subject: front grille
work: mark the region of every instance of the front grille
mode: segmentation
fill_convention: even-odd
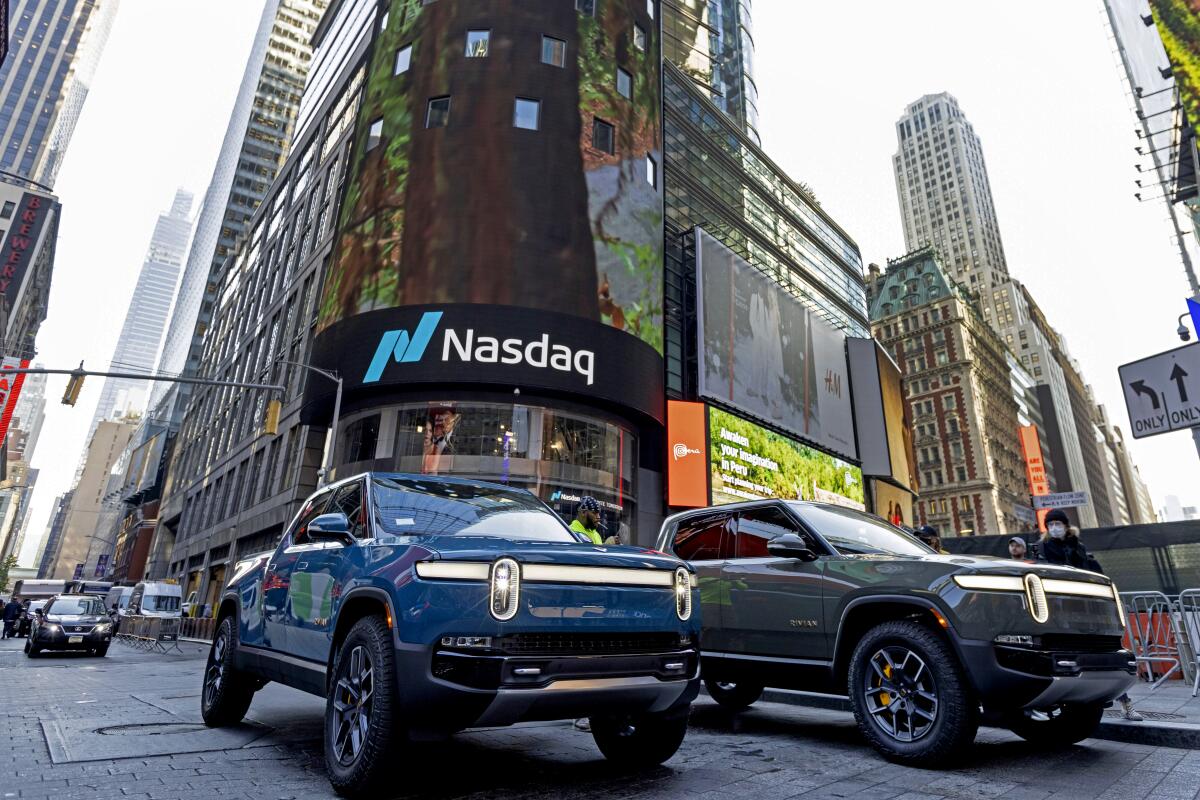
[[[664,632],[647,633],[585,634],[530,633],[509,635],[495,640],[496,648],[509,655],[601,655],[658,652],[667,652],[689,647],[691,643],[676,633]]]
[[[63,625],[63,631],[71,633],[91,633],[93,626],[89,625]]]
[[[1040,638],[1041,649],[1051,651],[1089,653],[1105,653],[1112,652],[1122,649],[1122,637],[1113,635],[1083,634],[1043,634]]]

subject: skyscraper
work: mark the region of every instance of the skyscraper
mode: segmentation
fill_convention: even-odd
[[[0,170],[18,175],[51,188],[77,122],[119,5],[119,0],[12,0],[10,7],[11,50],[0,69]]]
[[[150,372],[158,359],[163,332],[191,231],[190,213],[194,196],[190,192],[180,189],[176,193],[170,210],[159,217],[110,362],[109,370],[123,372]],[[87,436],[88,442],[100,421],[129,412],[140,413],[144,408],[149,385],[144,381],[118,378],[106,378]]]
[[[266,0],[242,81],[208,189],[205,194],[158,365],[158,371],[173,373],[193,372],[198,363],[200,343],[210,321],[220,269],[287,158],[312,55],[309,41],[329,0]],[[186,398],[185,387],[159,383],[152,392],[151,406],[155,407],[168,392]],[[182,402],[174,405],[182,412]]]

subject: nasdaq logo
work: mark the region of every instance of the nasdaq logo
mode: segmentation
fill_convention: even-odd
[[[390,360],[400,363],[411,363],[420,361],[443,315],[442,311],[432,311],[424,313],[412,334],[405,330],[388,331],[384,333],[363,379],[363,383],[378,382]]]

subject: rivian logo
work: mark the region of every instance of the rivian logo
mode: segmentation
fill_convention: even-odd
[[[588,386],[594,383],[595,353],[590,350],[573,350],[565,345],[552,342],[549,333],[544,333],[528,341],[521,338],[481,335],[473,327],[461,331],[447,326],[443,332],[441,362],[456,360],[465,363],[514,365],[576,373],[585,378]],[[425,312],[411,334],[406,330],[387,331],[383,334],[363,379],[364,383],[379,382],[389,363],[413,363],[421,361],[443,317],[443,311]]]

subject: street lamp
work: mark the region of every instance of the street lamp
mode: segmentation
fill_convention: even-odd
[[[332,381],[336,383],[336,392],[332,420],[324,454],[322,466],[318,475],[319,479],[318,488],[323,487],[332,468],[332,463],[336,442],[336,433],[339,420],[343,385],[343,380],[337,372],[325,370],[305,363],[277,359],[277,362],[303,368]]]

